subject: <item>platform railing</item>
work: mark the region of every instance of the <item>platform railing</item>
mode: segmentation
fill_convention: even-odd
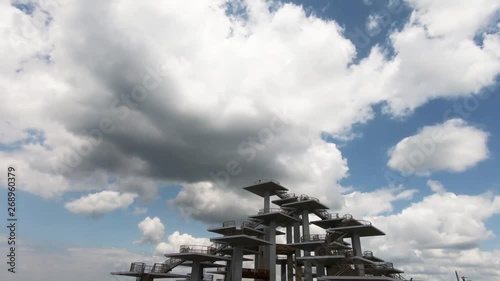
[[[212,254],[216,251],[216,247],[212,246],[196,245],[181,245],[180,248],[179,252],[182,253],[197,253],[208,254]]]
[[[254,184],[266,183],[267,182],[272,182],[277,184],[280,185],[280,182],[276,180],[270,179],[261,179],[256,181],[255,180]]]
[[[132,264],[131,262],[130,272],[134,272],[143,273],[146,265],[142,262],[133,262]]]
[[[371,225],[373,224],[369,221],[363,220],[356,220],[363,225]]]
[[[151,272],[160,273],[164,273],[169,270],[169,264],[159,263],[155,263],[152,268]]]
[[[329,213],[328,211],[321,209],[317,209],[319,210],[315,210],[316,215],[322,219],[324,220],[329,219],[339,218],[339,217],[338,213]]]
[[[276,192],[277,196],[281,198],[279,199],[291,198],[295,197],[295,193],[288,193],[287,191],[283,190],[279,190],[277,191]]]
[[[231,227],[235,226],[234,227],[236,226],[236,222],[233,220],[229,221],[227,221],[223,222],[222,226],[225,227]]]
[[[321,241],[325,241],[326,237],[326,235],[324,234],[312,234],[310,235],[305,235],[301,237],[301,242]]]

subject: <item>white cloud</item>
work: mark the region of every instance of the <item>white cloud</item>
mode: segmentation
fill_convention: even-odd
[[[452,119],[441,124],[423,127],[417,134],[405,138],[388,151],[389,157],[388,166],[405,174],[429,175],[432,172],[439,171],[462,172],[476,165],[480,162],[488,158],[489,153],[487,145],[488,133],[476,127],[469,125],[462,119]]]
[[[403,200],[411,200],[413,195],[418,191],[415,189],[403,189],[403,187],[396,188],[384,188],[369,192],[361,192],[355,191],[348,194],[344,195],[344,204],[339,214],[345,214],[347,213],[352,215],[356,218],[361,218],[367,216],[372,216],[385,214],[393,212],[393,202]]]
[[[346,190],[337,183],[348,175],[347,162],[335,144],[321,141],[317,135],[310,139],[306,139],[302,136],[287,138],[280,138],[273,141],[273,146],[288,146],[293,148],[292,152],[282,152],[275,156],[273,166],[283,171],[284,175],[278,179],[284,187],[293,187],[292,191],[298,196],[302,194],[318,198],[325,204],[332,207],[340,207],[342,203],[340,194]],[[234,220],[243,221],[248,215],[256,214],[259,208],[263,208],[262,198],[244,191],[242,187],[253,184],[253,182],[238,181],[238,175],[229,177],[229,186],[224,186],[225,181],[219,180],[215,184],[207,181],[189,184],[185,184],[176,198],[170,202],[181,208],[182,214],[207,222],[216,223],[227,220]],[[265,151],[258,153],[257,158],[264,157]],[[246,172],[245,166],[242,166],[242,174]],[[266,177],[259,174],[262,178]]]
[[[427,184],[433,192],[440,194],[444,194],[446,191],[444,187],[440,182],[433,180],[429,180],[428,179]]]
[[[305,131],[308,137],[327,132],[340,137],[353,135],[350,129],[354,124],[367,122],[373,118],[372,105],[386,102],[388,111],[396,115],[406,113],[433,98],[465,96],[491,83],[500,70],[499,33],[484,35],[483,46],[476,45],[470,34],[481,36],[481,28],[489,23],[497,5],[486,1],[484,5],[466,2],[452,7],[450,16],[466,14],[466,23],[437,18],[441,13],[450,13],[443,5],[422,1],[411,2],[416,9],[407,25],[400,31],[392,34],[390,38],[397,55],[389,59],[381,46],[374,47],[368,57],[355,64],[351,64],[356,55],[355,45],[344,36],[344,29],[333,20],[325,20],[306,14],[300,6],[261,1],[241,2],[247,16],[229,15],[221,2],[190,1],[155,3],[145,1],[129,3],[125,8],[102,2],[66,2],[48,7],[42,0],[40,7],[50,12],[51,24],[33,25],[33,20],[43,18],[29,16],[4,2],[0,10],[1,30],[16,40],[0,42],[0,52],[9,54],[0,69],[6,90],[2,109],[2,142],[15,142],[25,137],[25,129],[36,128],[44,132],[46,139],[44,144],[21,145],[20,149],[0,152],[0,157],[21,166],[26,176],[19,188],[47,198],[57,197],[67,191],[94,189],[136,193],[148,200],[155,198],[157,186],[163,183],[195,183],[213,181],[208,175],[211,169],[222,170],[229,160],[245,160],[237,148],[240,143],[268,125],[270,117],[285,108],[290,118],[286,130],[275,135],[276,143],[263,152],[260,160],[249,163],[236,186],[266,172],[273,178],[287,178],[292,171],[276,159],[310,157],[325,161],[315,150],[328,150],[316,142],[298,145],[285,139],[297,137]],[[131,91],[148,80],[160,67],[162,75],[153,75],[161,81],[157,88],[151,90],[145,100],[114,103],[114,99],[130,98]],[[112,120],[113,133],[104,133],[101,142],[82,132],[96,131],[103,120]],[[311,177],[303,177],[298,180],[310,186],[327,186],[325,182],[318,183]],[[108,177],[118,178],[122,185],[109,185]],[[130,17],[142,22],[140,26],[130,23]],[[340,163],[338,172],[345,174],[344,164]],[[313,193],[324,194],[325,187],[321,187]],[[329,184],[340,176],[334,175]],[[37,9],[34,14],[43,16]]]
[[[165,232],[165,228],[161,220],[157,217],[152,218],[147,217],[137,225],[142,234],[142,237],[138,243],[145,243],[156,244],[162,241],[164,237]]]
[[[446,279],[456,270],[474,280],[495,280],[500,277],[498,249],[484,250],[479,249],[480,243],[495,236],[491,230],[486,228],[485,222],[489,219],[500,214],[500,197],[489,193],[477,195],[459,195],[449,192],[435,193],[425,197],[421,201],[413,203],[398,213],[385,216],[375,216],[367,219],[372,221],[374,225],[386,233],[386,236],[367,239],[363,250],[373,250],[375,255],[394,262],[396,267],[401,268],[407,272],[406,276],[421,279],[437,281]]]
[[[179,252],[180,245],[195,245],[208,246],[214,244],[207,238],[197,238],[187,233],[181,234],[177,231],[173,232],[168,238],[168,242],[162,242],[157,245],[155,251],[155,255],[159,256],[163,256],[164,254],[171,253],[175,253]]]
[[[380,26],[381,16],[377,14],[370,14],[367,19],[366,24],[366,29],[370,35],[371,34],[376,35],[379,31],[380,33]]]
[[[136,194],[126,193],[121,193],[114,191],[103,191],[101,192],[87,195],[75,200],[66,203],[64,207],[71,212],[76,214],[93,217],[101,217],[106,213],[121,208],[123,209],[126,208],[134,202],[134,200],[137,196]]]

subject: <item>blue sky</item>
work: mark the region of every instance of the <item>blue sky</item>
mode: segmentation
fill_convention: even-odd
[[[129,9],[110,4],[66,3],[22,0],[0,6],[1,29],[9,34],[9,41],[0,47],[5,58],[0,85],[6,90],[1,113],[0,156],[4,167],[13,164],[18,171],[18,236],[20,255],[39,252],[24,263],[26,278],[36,276],[30,269],[42,265],[36,262],[53,254],[69,255],[67,263],[92,263],[74,252],[92,253],[104,257],[95,278],[137,259],[161,260],[161,251],[174,249],[182,242],[199,242],[215,236],[205,230],[211,224],[233,218],[239,221],[259,208],[257,199],[240,191],[242,187],[262,178],[275,178],[297,193],[308,193],[326,202],[333,212],[348,213],[377,222],[395,248],[392,252],[385,250],[381,239],[367,243],[399,264],[411,276],[435,281],[452,276],[450,257],[464,256],[455,266],[477,280],[492,280],[500,276],[500,270],[482,273],[473,266],[474,260],[487,261],[484,266],[495,267],[500,253],[500,179],[498,157],[500,146],[499,108],[500,104],[500,4],[492,2],[438,5],[421,1],[233,1],[237,12],[230,13],[223,2],[170,4],[147,1]],[[444,140],[432,142],[433,151],[404,175],[404,163],[428,140],[430,131],[444,133]],[[411,231],[422,214],[435,215],[427,238]],[[211,173],[226,174],[229,161],[236,161],[241,169],[225,186],[215,181]],[[257,141],[254,160],[239,151],[253,136]],[[284,124],[283,130],[272,130],[273,119]],[[269,142],[260,138],[266,128],[272,134]],[[121,258],[118,262],[104,256],[110,251]],[[100,132],[102,138],[95,143],[91,132]],[[418,265],[429,261],[426,274]],[[71,161],[72,154],[80,160],[74,166]],[[0,239],[4,244],[6,233],[2,229]],[[435,258],[435,251],[441,251],[442,258]]]

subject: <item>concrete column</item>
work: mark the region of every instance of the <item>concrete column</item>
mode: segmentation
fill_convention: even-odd
[[[292,227],[291,225],[287,225],[286,228],[286,242],[288,243],[292,243],[293,235],[292,231]]]
[[[325,266],[323,264],[319,264],[319,262],[316,266],[317,277],[321,277],[325,275]]]
[[[295,254],[296,259],[295,266],[295,273],[296,281],[302,281],[302,273],[301,266],[299,266],[297,259],[299,257],[301,257],[301,251],[302,250],[296,249]],[[300,228],[300,223],[295,223],[294,226],[294,233],[293,237],[294,243],[300,243],[301,241]],[[298,219],[299,217],[299,215],[294,215],[294,217]]]
[[[287,257],[287,271],[288,281],[293,281],[293,256],[292,254],[288,254]]]
[[[265,213],[268,209],[269,211],[270,205],[270,193],[269,191],[265,191],[264,196],[264,205]]]
[[[302,222],[303,236],[309,236],[310,234],[309,223],[309,219],[308,214],[309,216],[309,211],[307,210],[303,210],[302,215]],[[304,262],[304,269],[305,281],[312,281],[312,267],[311,262]],[[304,256],[311,256],[310,252],[308,251],[304,251]]]
[[[286,265],[287,271],[288,281],[293,281],[293,257],[291,254],[287,254],[287,260]],[[291,225],[287,225],[286,228],[286,240],[287,244],[289,244],[293,242],[293,238],[292,227]]]
[[[270,276],[269,281],[275,281],[276,279],[276,223],[275,221],[271,221],[269,225],[268,232],[269,237],[268,241],[272,244],[268,246],[269,250],[269,262],[268,264],[270,272]]]
[[[203,276],[202,275],[202,268],[200,264],[200,261],[193,261],[191,275],[191,280],[194,281],[201,281]]]
[[[286,281],[286,264],[285,262],[281,262],[280,264],[281,272],[281,281]]]
[[[303,210],[302,215],[302,220],[303,236],[305,236],[310,235],[309,226],[309,219],[308,214],[309,216],[309,211],[307,210]]]
[[[352,237],[351,241],[352,243],[352,247],[354,251],[354,255],[357,256],[362,257],[363,253],[362,252],[360,238],[359,234],[353,234]],[[364,276],[365,274],[364,265],[360,263],[361,264],[357,264],[359,270],[358,271],[359,276]]]
[[[231,267],[231,276],[232,281],[241,281],[242,279],[242,268],[243,250],[243,246],[233,246],[233,253]]]

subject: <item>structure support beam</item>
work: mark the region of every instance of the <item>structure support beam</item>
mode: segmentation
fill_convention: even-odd
[[[302,222],[303,236],[309,237],[310,233],[309,226],[309,211],[307,210],[303,210],[302,215]],[[313,280],[312,275],[312,267],[311,262],[307,261],[304,261],[304,269],[305,281],[311,281]],[[311,256],[310,252],[308,251],[304,251],[304,256]]]
[[[269,281],[276,281],[276,226],[277,226],[275,221],[271,221],[269,224],[268,231],[268,241],[272,244],[268,246],[269,252],[269,256],[268,257],[269,261],[268,266],[269,266],[270,274]]]
[[[296,258],[301,257],[301,250],[297,249],[296,248],[295,255],[295,271],[296,281],[302,281],[302,272],[301,267],[298,262]],[[300,243],[300,223],[295,223],[294,226],[294,233],[293,237],[294,243]],[[298,219],[299,217],[299,215],[294,215],[294,217]]]
[[[233,248],[233,258],[231,264],[231,276],[232,276],[231,280],[238,280],[236,281],[242,280],[242,270],[243,250],[243,246],[236,246],[234,247]]]
[[[362,253],[360,237],[359,234],[353,234],[352,237],[352,247],[354,251],[354,255],[360,257],[362,257]],[[360,263],[358,265],[357,263],[358,271],[358,275],[361,276],[365,276],[364,264]]]
[[[193,261],[191,273],[191,280],[194,281],[201,281],[202,279],[202,268],[200,264],[200,261]]]

